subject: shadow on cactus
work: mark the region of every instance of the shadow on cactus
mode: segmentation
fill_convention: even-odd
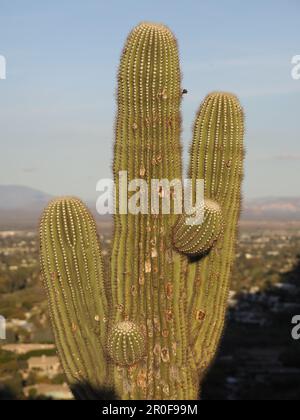
[[[190,226],[185,223],[185,216],[158,214],[121,214],[118,207],[119,189],[119,171],[128,171],[128,181],[139,178],[149,182],[153,179],[182,179],[180,135],[181,128],[180,107],[182,96],[178,50],[176,41],[169,29],[162,25],[142,23],[133,30],[127,40],[120,64],[118,86],[118,106],[114,155],[114,179],[117,186],[117,210],[114,220],[114,238],[109,268],[104,268],[95,222],[82,202],[75,198],[63,198],[52,201],[42,216],[40,232],[42,274],[48,297],[51,317],[58,352],[69,383],[77,399],[99,399],[113,391],[120,399],[198,399],[201,381],[215,356],[223,329],[230,282],[230,273],[234,258],[237,226],[240,210],[240,201],[243,166],[243,136],[244,130],[243,111],[236,97],[225,93],[212,93],[204,101],[196,117],[191,153],[189,176],[192,180],[203,179],[205,194],[204,222],[200,225]]]

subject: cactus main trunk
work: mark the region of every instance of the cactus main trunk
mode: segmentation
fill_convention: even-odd
[[[176,215],[173,199],[178,193],[177,185],[182,182],[180,134],[181,127],[180,106],[182,96],[177,42],[169,29],[162,25],[143,23],[134,29],[129,36],[122,55],[119,73],[117,121],[113,171],[116,190],[116,214],[114,218],[114,239],[109,270],[104,274],[100,248],[94,223],[89,213],[78,199],[60,199],[52,202],[44,214],[41,224],[41,261],[43,278],[48,295],[51,316],[58,352],[69,382],[78,399],[98,399],[106,389],[113,389],[119,399],[198,399],[200,383],[215,354],[223,328],[235,246],[240,203],[243,160],[243,112],[236,97],[230,94],[214,93],[208,96],[202,105],[196,119],[191,153],[190,176],[195,187],[197,179],[204,179],[204,220],[202,224],[189,226],[186,222],[188,215]],[[162,202],[156,203],[157,196],[161,201],[170,195],[170,214],[164,214]],[[140,211],[133,214],[127,204],[134,200],[140,205]],[[140,188],[141,196],[127,189],[133,180],[135,189]],[[163,180],[171,182],[171,191],[166,190]],[[126,171],[126,189],[121,181]]]
[[[187,327],[184,311],[184,299],[185,279],[181,276],[179,260],[175,265],[170,232],[175,221],[174,216],[158,214],[119,215],[118,210],[115,219],[115,231],[111,270],[112,288],[112,300],[115,313],[112,324],[127,319],[138,324],[144,333],[147,342],[145,358],[133,367],[115,367],[114,377],[117,392],[125,398],[162,399],[183,399],[197,396],[197,388],[192,379],[188,363]],[[122,56],[119,74],[118,108],[114,168],[115,184],[119,186],[119,171],[128,171],[128,182],[137,179],[146,180],[148,187],[149,210],[152,208],[150,186],[153,179],[181,180],[180,119],[181,85],[180,78],[179,57],[175,38],[168,29],[160,25],[142,24],[130,34]],[[117,205],[121,193],[118,188]]]

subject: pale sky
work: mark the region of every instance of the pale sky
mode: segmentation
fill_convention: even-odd
[[[188,90],[183,106],[183,140],[186,162],[193,120],[197,109],[204,96],[211,91],[220,90],[232,91],[238,95],[245,109],[247,121],[246,145],[247,153],[244,195],[248,198],[266,196],[299,196],[300,150],[300,80],[292,80],[292,56],[300,55],[300,0],[271,0],[244,2],[236,0],[154,0],[150,1],[54,0],[50,2],[34,0],[0,0],[0,54],[7,59],[7,80],[0,80],[0,184],[14,184],[30,186],[54,195],[71,194],[87,199],[96,197],[95,186],[99,179],[111,176],[113,133],[116,106],[115,102],[116,76],[120,54],[129,30],[143,20],[165,23],[172,29],[179,41],[184,88]]]

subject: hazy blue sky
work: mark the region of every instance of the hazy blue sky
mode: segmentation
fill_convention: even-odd
[[[253,0],[249,2],[238,0],[154,0],[150,1],[136,0],[55,0],[49,1],[27,0],[0,0],[0,54],[7,58],[7,81],[0,80],[0,184],[19,184],[34,187],[56,195],[69,193],[88,198],[94,197],[96,183],[99,178],[110,176],[115,112],[116,73],[121,50],[128,32],[140,21],[147,20],[167,23],[179,39],[184,86],[190,93],[185,97],[183,108],[184,123],[183,140],[186,152],[190,141],[192,121],[202,98],[212,90],[229,90],[239,95],[247,114],[247,128],[246,145],[248,150],[244,191],[246,197],[299,195],[300,151],[300,80],[296,81],[291,78],[291,58],[300,53],[300,0]]]

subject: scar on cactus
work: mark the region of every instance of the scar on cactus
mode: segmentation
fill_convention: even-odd
[[[185,215],[120,214],[118,207],[114,220],[114,237],[109,266],[104,268],[101,248],[94,219],[80,199],[65,197],[52,201],[43,214],[40,227],[41,264],[43,281],[47,295],[57,350],[69,384],[77,399],[99,399],[111,391],[120,399],[140,399],[181,400],[196,399],[200,396],[201,383],[215,356],[223,330],[230,283],[231,270],[234,260],[243,171],[243,150],[244,116],[238,100],[233,94],[215,92],[207,96],[197,112],[190,155],[189,179],[204,179],[204,223],[190,226],[185,223]],[[179,58],[177,43],[171,31],[166,26],[150,23],[141,23],[129,34],[121,59],[118,80],[117,110],[113,170],[118,204],[119,200],[119,171],[128,171],[128,181],[142,177],[149,183],[153,179],[183,179],[180,141],[181,123],[180,107],[182,98]]]

